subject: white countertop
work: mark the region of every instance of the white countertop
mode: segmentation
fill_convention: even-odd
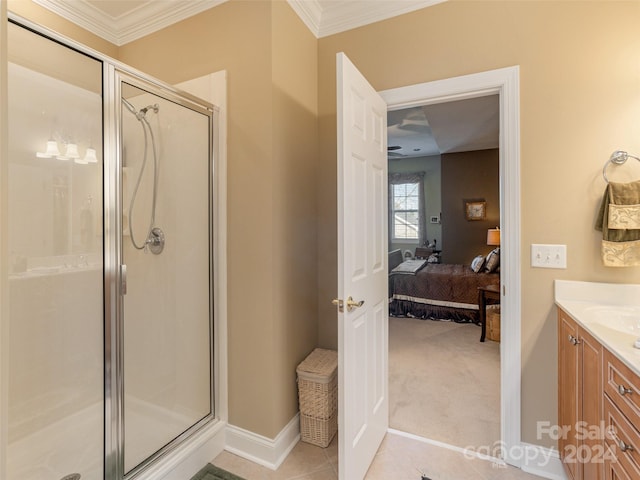
[[[574,281],[555,280],[555,303],[613,354],[640,376],[640,349],[634,347],[634,342],[640,338],[640,285],[632,284],[616,284]]]

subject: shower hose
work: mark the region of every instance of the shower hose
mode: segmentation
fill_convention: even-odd
[[[146,118],[146,113],[150,108],[157,112],[159,107],[155,105],[144,108],[137,112],[132,104],[123,98],[123,101],[130,112],[134,114],[142,127],[144,138],[144,147],[141,167],[131,197],[129,208],[128,224],[131,240],[134,247],[139,250],[143,250],[151,241],[153,229],[155,225],[155,216],[157,199],[158,167],[157,153],[153,131],[151,126]],[[136,243],[133,227],[133,210],[144,172],[147,164],[149,138],[151,142],[153,158],[153,166],[154,172],[153,177],[152,204],[150,220],[148,231],[144,243],[140,244]]]

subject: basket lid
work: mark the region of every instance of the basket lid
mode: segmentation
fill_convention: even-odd
[[[298,374],[303,373],[324,376],[331,376],[336,371],[338,360],[336,351],[318,348],[313,350],[304,361],[299,364],[296,370]]]

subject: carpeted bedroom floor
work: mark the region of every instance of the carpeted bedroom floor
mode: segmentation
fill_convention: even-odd
[[[499,343],[491,341],[479,343],[480,327],[470,324],[391,317],[389,321],[389,373],[390,427],[399,430],[460,447],[474,447],[493,446],[500,438],[500,362]]]

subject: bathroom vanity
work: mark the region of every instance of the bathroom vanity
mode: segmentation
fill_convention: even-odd
[[[640,285],[620,285],[583,282],[556,281],[556,303],[558,307],[558,433],[558,448],[566,471],[571,480],[614,479],[632,480],[640,478],[640,350],[633,345],[640,335]]]

